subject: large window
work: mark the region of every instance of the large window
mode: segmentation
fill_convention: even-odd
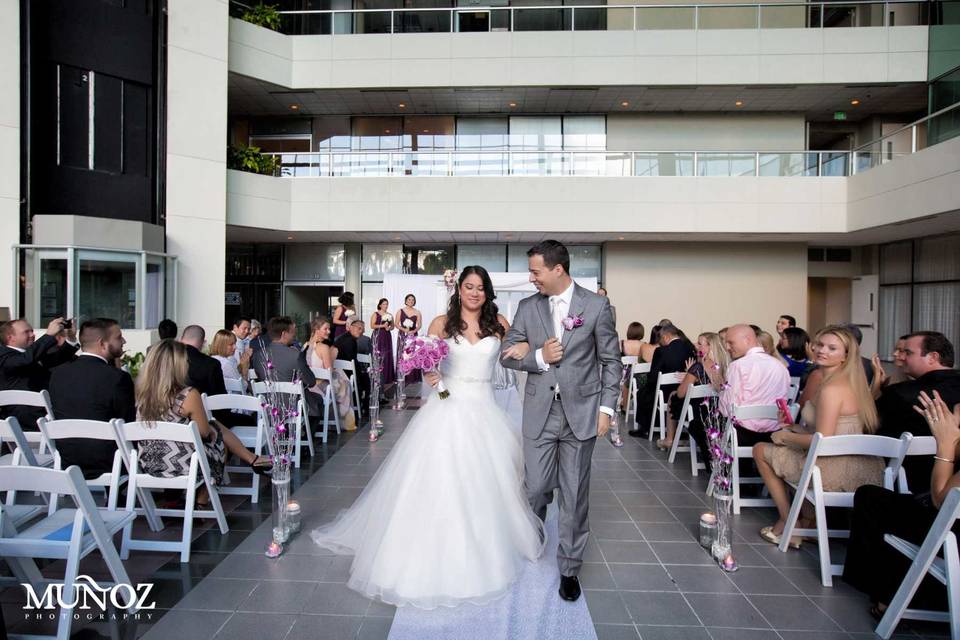
[[[891,243],[880,247],[880,289],[879,352],[889,357],[897,338],[912,331],[929,330],[941,332],[956,346],[960,343],[960,244],[960,233]]]

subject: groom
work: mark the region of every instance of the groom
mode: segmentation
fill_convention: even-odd
[[[567,248],[555,240],[545,240],[527,251],[530,280],[540,292],[521,301],[503,346],[503,366],[527,372],[522,429],[527,494],[533,510],[543,520],[555,489],[559,487],[559,538],[558,561],[561,577],[559,593],[565,600],[576,601],[581,593],[578,577],[589,532],[588,501],[592,453],[597,437],[607,434],[617,401],[622,368],[621,354],[609,300],[574,284],[569,272],[570,260]],[[529,354],[516,345],[525,342],[529,344]]]

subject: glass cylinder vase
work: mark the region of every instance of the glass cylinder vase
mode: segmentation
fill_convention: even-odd
[[[288,505],[290,501],[290,471],[289,464],[285,465],[274,466],[271,479],[272,489],[272,533],[273,541],[282,544],[288,540],[290,535],[290,528],[288,520]]]

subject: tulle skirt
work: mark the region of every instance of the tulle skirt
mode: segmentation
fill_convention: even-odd
[[[530,509],[523,488],[523,461],[519,436],[509,424],[506,416],[496,405],[490,385],[447,384],[452,395],[442,400],[433,391],[357,501],[331,523],[312,532],[315,543],[338,553],[354,555],[348,586],[364,595],[397,605],[410,605],[428,609],[465,603],[484,604],[506,593],[526,561],[535,561],[543,551],[543,525]]]

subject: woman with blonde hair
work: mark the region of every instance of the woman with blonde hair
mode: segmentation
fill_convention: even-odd
[[[137,420],[148,423],[172,422],[186,425],[193,421],[197,425],[215,484],[219,485],[222,481],[224,465],[228,452],[236,456],[259,474],[267,473],[273,468],[270,459],[262,456],[258,457],[246,448],[234,434],[214,421],[208,421],[199,392],[188,384],[188,367],[187,350],[184,345],[171,339],[165,339],[152,348],[136,380]],[[140,468],[145,472],[155,477],[173,477],[188,474],[190,456],[193,452],[193,444],[161,440],[145,440],[138,443]],[[209,505],[209,497],[204,486],[197,492],[196,503],[200,507]]]
[[[306,360],[309,367],[314,368],[321,368],[330,370],[333,383],[333,389],[339,415],[342,421],[343,428],[348,431],[356,431],[356,419],[352,409],[350,394],[350,383],[344,372],[335,368],[334,364],[337,357],[337,349],[326,343],[331,333],[332,328],[331,321],[324,317],[317,317],[311,321],[311,336],[304,348],[306,352]],[[327,381],[320,381],[308,390],[321,395],[326,393]]]
[[[721,381],[725,380],[726,370],[729,363],[729,355],[725,349],[717,333],[707,332],[699,334],[696,342],[697,358],[686,360],[686,373],[679,387],[669,399],[669,413],[667,425],[667,438],[657,441],[658,448],[671,449],[678,424],[682,417],[680,413],[687,393],[692,386],[711,383],[714,377]],[[691,401],[696,425],[691,424],[691,432],[704,432],[700,422],[699,407],[701,400]]]
[[[790,416],[781,415],[782,429],[772,434],[772,443],[759,443],[754,446],[754,458],[779,513],[777,522],[760,530],[760,536],[767,541],[778,545],[791,506],[786,482],[798,483],[813,435],[811,428],[825,437],[874,433],[878,426],[878,415],[861,362],[858,343],[847,328],[839,326],[829,326],[818,332],[814,341],[815,362],[823,373],[823,381],[816,394],[803,408],[801,414],[806,424],[806,431],[791,423]],[[884,460],[873,456],[847,455],[829,457],[818,461],[824,491],[853,492],[863,485],[882,485]],[[813,515],[806,502],[798,527],[809,528],[813,527]],[[789,545],[797,549],[802,539],[795,537]]]
[[[220,363],[224,379],[238,380],[245,392],[247,388],[247,379],[252,351],[249,347],[239,358],[239,362],[235,356],[237,341],[236,335],[232,331],[220,330],[215,334],[208,353]]]
[[[757,335],[758,341],[766,353],[776,359],[785,367],[789,369],[789,364],[776,348],[776,344],[771,333],[764,331],[760,331]]]

